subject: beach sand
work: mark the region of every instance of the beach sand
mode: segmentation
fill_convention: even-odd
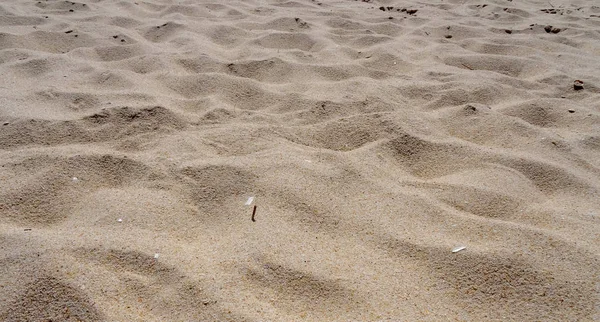
[[[239,0],[210,2],[198,0],[3,0],[0,6],[0,321],[600,321],[600,8],[596,0],[408,0]]]

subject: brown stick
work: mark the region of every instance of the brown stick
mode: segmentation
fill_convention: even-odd
[[[253,211],[251,219],[254,223],[256,221],[255,219],[256,209],[257,211],[257,206],[255,205],[254,204]]]

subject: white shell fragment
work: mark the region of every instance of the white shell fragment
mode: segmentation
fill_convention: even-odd
[[[460,247],[455,247],[452,251],[452,253],[456,253],[461,251],[467,248],[465,247],[467,246],[458,246]]]
[[[157,259],[159,258],[159,253],[155,253],[154,258]]]
[[[80,180],[76,177],[73,177],[72,180],[74,182],[76,182]]]
[[[119,222],[121,222],[124,221],[120,218],[116,220]]]
[[[250,206],[253,202],[254,201],[254,197],[249,197],[245,204],[246,206]]]

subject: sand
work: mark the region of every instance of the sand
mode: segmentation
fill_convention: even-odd
[[[210,2],[201,0],[2,0],[0,8],[0,321],[600,321],[600,8],[596,0],[369,0],[239,0]]]

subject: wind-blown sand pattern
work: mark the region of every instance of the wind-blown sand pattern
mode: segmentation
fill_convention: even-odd
[[[237,1],[165,0],[2,0],[0,10],[0,321],[600,321],[600,8],[596,0],[439,0],[423,1],[361,0],[241,0]],[[575,80],[583,81],[583,89],[574,89]],[[250,196],[257,198],[251,206],[244,205]],[[256,222],[250,219],[256,204]]]

